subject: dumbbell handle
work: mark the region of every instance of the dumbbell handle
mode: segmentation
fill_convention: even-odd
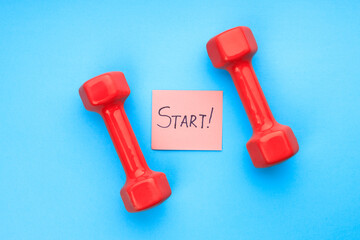
[[[146,162],[131,126],[124,109],[124,106],[122,102],[112,105],[106,106],[102,109],[100,113],[104,120],[117,152],[127,177],[130,178],[136,178],[142,175],[151,171]]]
[[[248,61],[240,61],[230,65],[227,69],[232,77],[237,90],[254,131],[263,131],[272,127],[276,122],[272,114],[262,90],[252,66],[251,61],[247,60]]]

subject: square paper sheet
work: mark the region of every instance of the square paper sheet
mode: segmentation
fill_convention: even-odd
[[[152,95],[152,149],[165,150],[222,150],[222,126],[223,91],[196,91],[174,90],[153,90]]]

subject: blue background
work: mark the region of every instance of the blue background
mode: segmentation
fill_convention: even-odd
[[[360,2],[356,0],[340,1],[203,1],[67,1],[0,1],[0,111],[0,239],[360,239],[360,165],[359,156],[360,82]],[[281,165],[266,169],[255,169],[244,146],[253,133],[230,76],[224,71],[213,68],[207,55],[205,45],[210,38],[223,31],[241,25],[250,26],[260,47],[253,60],[255,70],[274,115],[279,122],[291,126],[299,142],[300,150],[297,155]],[[160,206],[141,213],[127,213],[118,193],[125,181],[125,175],[101,117],[84,109],[77,90],[84,81],[108,71],[124,71],[132,92],[125,107],[144,154],[151,168],[166,173],[173,192],[172,196]],[[155,89],[203,90],[224,90],[223,135],[223,151],[155,151],[150,149],[151,119],[151,92]]]

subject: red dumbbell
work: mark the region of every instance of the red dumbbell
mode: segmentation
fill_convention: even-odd
[[[124,102],[130,93],[130,89],[122,72],[109,72],[91,79],[84,83],[79,90],[80,96],[86,109],[90,111],[94,111],[100,114],[104,120],[125,171],[127,178],[126,182],[120,192],[122,198],[126,209],[130,212],[135,212],[147,209],[156,206],[168,198],[171,194],[170,186],[164,173],[152,171],[148,166],[136,139],[135,135],[129,122],[124,109]]]
[[[298,152],[299,148],[297,141],[290,127],[277,123],[272,114],[258,81],[252,66],[251,60],[257,49],[257,45],[254,37],[251,31],[248,27],[236,27],[220,34],[211,39],[207,44],[207,51],[214,67],[219,68],[226,69],[232,77],[245,109],[253,129],[253,135],[246,146],[255,167],[263,168],[271,166],[281,162],[289,158]]]

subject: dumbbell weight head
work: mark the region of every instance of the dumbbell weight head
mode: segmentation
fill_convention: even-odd
[[[124,74],[121,72],[109,72],[93,78],[84,83],[79,90],[80,96],[86,109],[92,111],[99,112],[105,106],[112,103],[120,102],[124,102],[130,93],[130,89],[125,78]]]
[[[225,69],[229,66],[238,61],[245,60],[251,60],[252,57],[256,52],[258,48],[254,37],[251,31],[248,27],[237,27],[226,31],[212,38],[206,45],[209,57],[214,67],[219,68]]]
[[[285,125],[277,123],[272,127],[264,131],[255,131],[253,135],[246,145],[247,149],[255,167],[262,168],[269,167],[284,161],[294,155],[299,149],[298,143],[296,138],[291,128]]]
[[[148,208],[156,206],[161,203],[168,198],[171,194],[171,190],[165,174],[160,172],[154,172],[152,171],[149,175],[145,175],[135,179],[128,179],[123,187],[120,192],[122,198],[126,209],[130,212],[134,212],[141,211]]]

